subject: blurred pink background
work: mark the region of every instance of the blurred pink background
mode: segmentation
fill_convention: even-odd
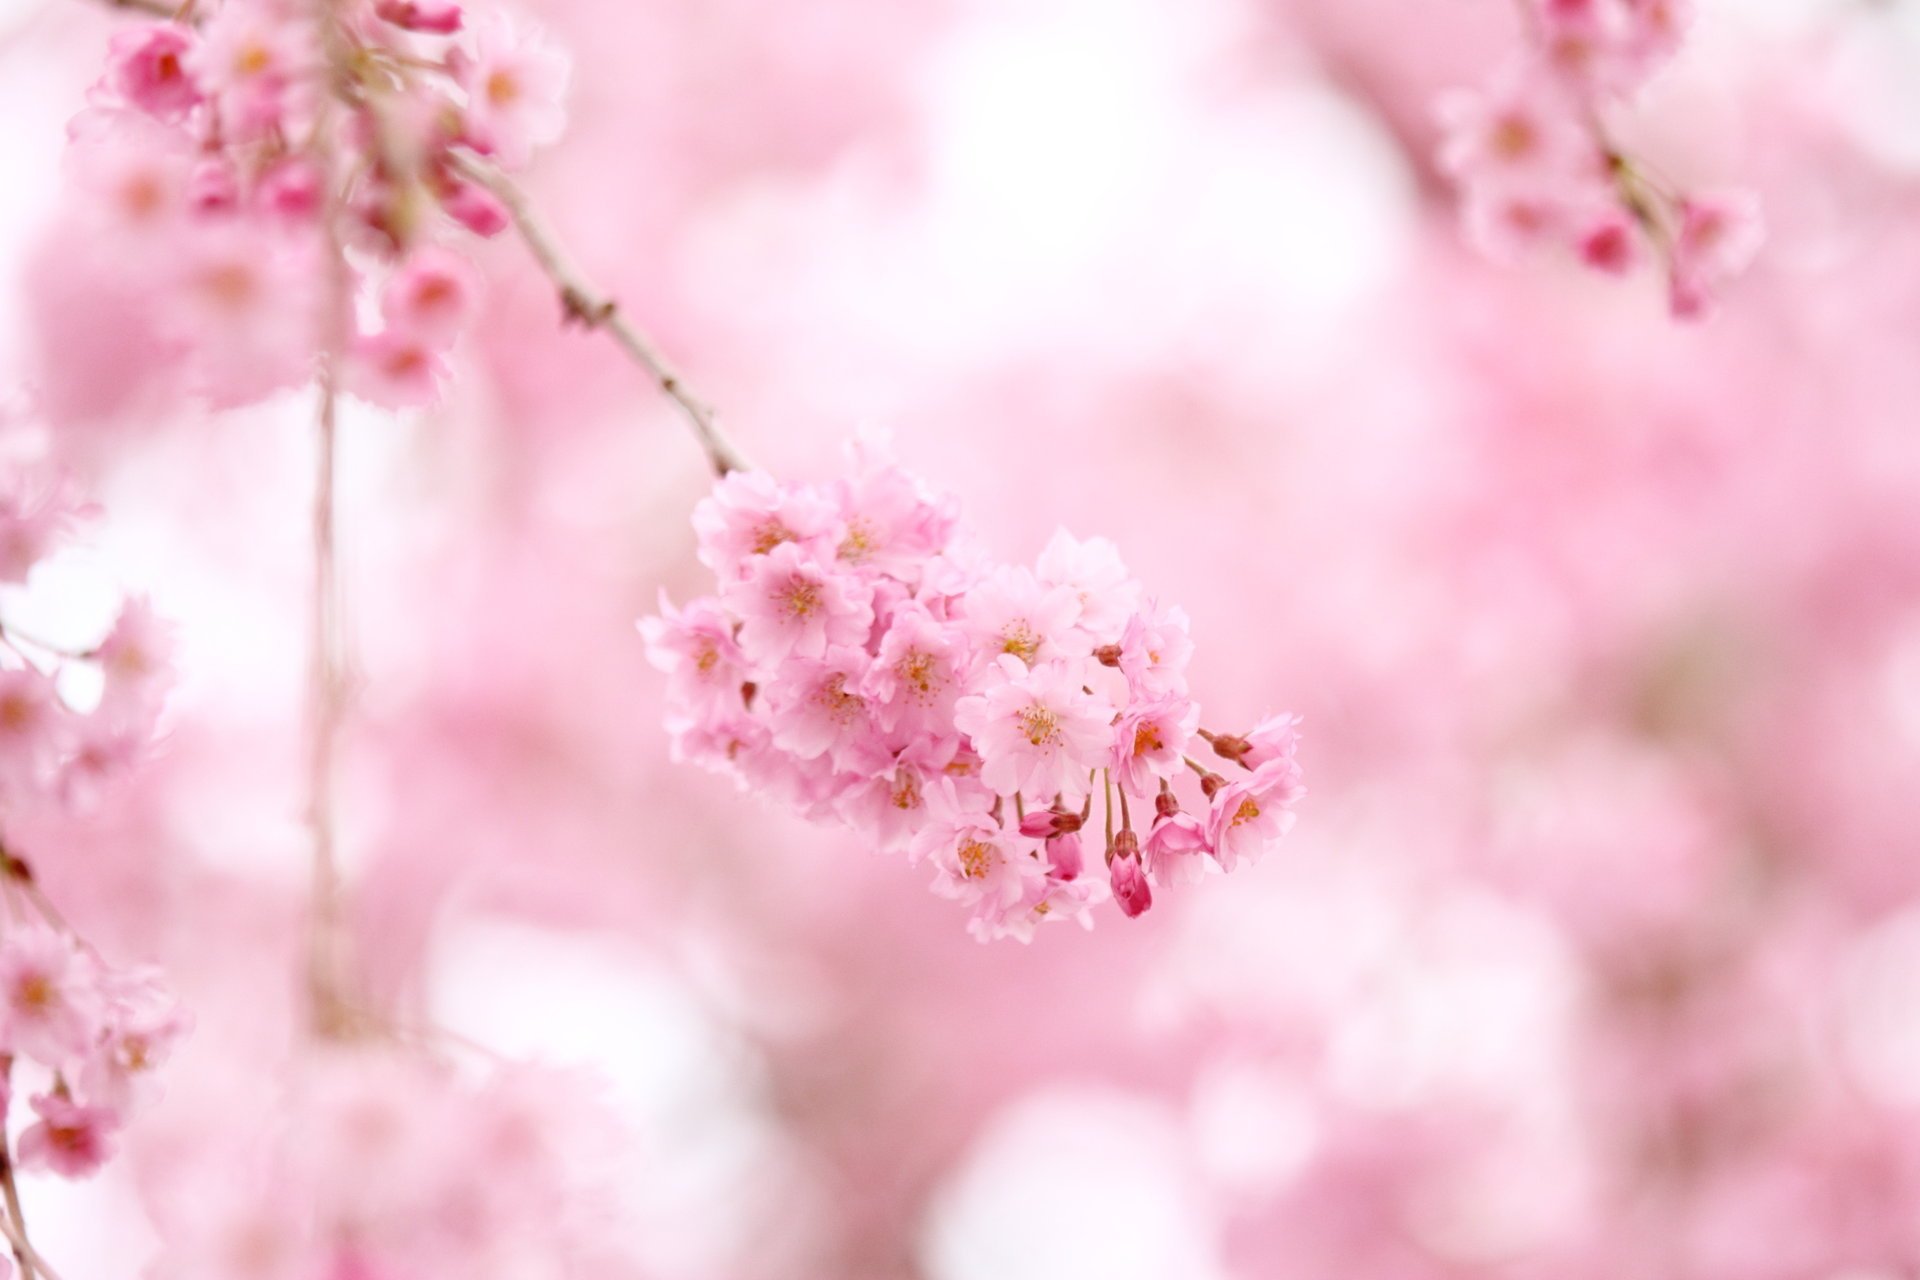
[[[1516,37],[1500,0],[812,0],[560,0],[530,9],[576,57],[568,132],[528,181],[575,255],[676,358],[756,461],[793,478],[824,478],[856,429],[888,429],[901,462],[954,494],[996,555],[1028,560],[1057,526],[1113,538],[1140,579],[1193,615],[1195,694],[1229,723],[1281,706],[1303,712],[1309,797],[1290,841],[1258,867],[1172,897],[1144,918],[981,947],[911,868],[667,760],[660,690],[632,625],[658,595],[705,589],[686,519],[709,479],[680,422],[604,340],[561,329],[553,292],[509,239],[482,246],[486,314],[438,411],[347,414],[342,558],[357,663],[342,803],[355,935],[385,999],[513,1056],[592,1069],[630,1131],[610,1154],[631,1239],[659,1280],[1425,1280],[1429,1277],[1889,1280],[1920,1274],[1920,353],[1920,7],[1904,2],[1729,0],[1703,4],[1688,49],[1633,111],[1633,145],[1671,171],[1760,190],[1771,239],[1710,326],[1675,327],[1652,278],[1617,284],[1550,258],[1502,268],[1469,252],[1433,160],[1435,96],[1485,77]],[[61,146],[115,15],[41,0],[1,6],[0,386],[28,388],[109,517],[60,571],[43,630],[97,628],[113,587],[144,589],[177,625],[181,676],[164,753],[106,813],[35,834],[41,876],[103,948],[165,963],[200,1024],[126,1161],[93,1184],[35,1186],[37,1239],[70,1280],[135,1273],[153,1247],[147,1217],[220,1128],[255,1125],[288,1050],[305,871],[300,789],[310,396],[218,415],[156,402],[112,345],[56,215]]]

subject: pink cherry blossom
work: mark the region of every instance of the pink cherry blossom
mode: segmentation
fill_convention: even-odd
[[[639,625],[651,661],[671,677],[675,698],[703,709],[737,709],[741,701],[741,689],[746,680],[745,660],[735,640],[733,624],[715,599],[697,599],[683,609],[676,609],[662,592],[658,615],[642,620]]]
[[[221,6],[201,28],[201,41],[191,52],[185,66],[194,79],[218,104],[223,127],[241,136],[257,137],[285,122],[298,97],[312,93],[321,65],[314,43],[314,26],[297,11],[288,11],[271,4],[234,3]]]
[[[1174,807],[1170,811],[1157,815],[1141,847],[1143,867],[1152,881],[1163,886],[1197,883],[1205,875],[1206,857],[1212,851],[1206,830],[1194,816]]]
[[[924,605],[914,600],[894,610],[865,680],[864,692],[874,700],[877,718],[888,731],[913,733],[938,732],[952,724],[953,707],[963,688],[967,659],[963,640],[953,625],[936,620]]]
[[[441,344],[411,328],[391,328],[359,337],[353,345],[349,384],[355,394],[373,404],[392,409],[419,408],[435,404],[446,376],[446,363]]]
[[[511,168],[524,164],[533,150],[558,138],[565,121],[564,97],[569,76],[568,58],[547,43],[539,29],[516,23],[496,10],[487,11],[471,25],[472,51],[458,51],[454,69],[467,94],[465,118],[467,137]]]
[[[161,620],[145,597],[133,597],[125,602],[111,630],[90,655],[99,664],[104,681],[99,711],[108,718],[144,725],[151,721],[164,697],[171,668],[172,630]]]
[[[872,588],[855,575],[823,568],[798,545],[786,541],[764,555],[754,557],[743,579],[726,585],[721,598],[742,622],[738,640],[742,650],[755,664],[776,664],[787,657],[823,659],[831,646],[864,646],[873,621]]]
[[[1216,860],[1227,872],[1259,859],[1266,849],[1289,831],[1297,818],[1294,809],[1302,793],[1297,765],[1289,759],[1275,760],[1218,788],[1211,798],[1206,839]]]
[[[117,32],[110,41],[104,83],[123,101],[161,120],[178,120],[202,102],[203,92],[188,68],[194,57],[196,37],[189,29],[175,22],[144,24]]]
[[[1077,656],[1091,650],[1091,643],[1074,625],[1080,613],[1079,601],[1071,588],[1042,583],[1030,569],[1002,565],[967,592],[964,625],[973,642],[991,659],[1006,654],[1030,666],[1060,657]]]
[[[775,745],[803,761],[828,754],[836,770],[870,774],[882,767],[890,755],[875,723],[871,702],[859,692],[868,661],[864,651],[841,647],[829,649],[823,660],[797,660],[789,664],[778,687],[769,691],[769,719]]]
[[[1019,792],[1039,799],[1082,794],[1088,787],[1088,774],[1106,761],[1111,744],[1112,709],[1085,691],[1083,674],[1077,664],[1047,661],[1031,668],[1009,653],[998,657],[999,681],[983,692],[970,695],[956,703],[954,722],[974,743],[982,758],[985,784],[1004,794]]]
[[[95,1036],[97,1011],[90,1003],[87,963],[68,939],[47,928],[27,926],[11,928],[0,941],[0,1044],[6,1053],[29,1057],[56,1069],[85,1051]]]
[[[758,557],[764,557],[786,543],[800,543],[819,553],[824,561],[837,549],[839,531],[832,503],[806,487],[783,486],[761,472],[735,472],[722,479],[711,494],[695,506],[692,520],[702,562],[724,580],[747,575]]]
[[[80,1103],[58,1094],[43,1094],[32,1097],[31,1106],[41,1119],[20,1133],[17,1156],[22,1169],[44,1169],[68,1178],[85,1178],[95,1174],[113,1153],[115,1132],[120,1120],[112,1110]]]
[[[390,327],[415,335],[426,342],[442,345],[450,344],[470,317],[476,305],[479,283],[473,267],[463,258],[443,247],[428,245],[413,253],[395,272],[383,288],[380,301],[382,317]]]
[[[1198,723],[1198,708],[1189,700],[1167,695],[1150,702],[1133,704],[1114,722],[1111,766],[1116,784],[1137,795],[1154,794],[1160,781],[1177,775]]]
[[[1744,192],[1721,192],[1688,197],[1680,203],[1678,228],[1670,255],[1670,300],[1673,313],[1680,318],[1698,318],[1709,312],[1721,287],[1748,268],[1765,238],[1756,199]]]
[[[58,697],[53,681],[40,671],[32,668],[0,670],[0,790],[17,796],[47,781],[64,748],[70,726],[70,714]]]

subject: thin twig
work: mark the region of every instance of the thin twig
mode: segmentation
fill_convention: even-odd
[[[503,203],[535,260],[558,289],[565,320],[592,329],[603,329],[682,411],[697,436],[717,477],[750,467],[743,456],[719,429],[714,410],[688,389],[677,371],[648,337],[624,317],[613,298],[596,290],[573,267],[556,239],[519,187],[496,168],[464,153],[451,153],[451,165],[463,176],[482,185]]]
[[[323,323],[316,436],[315,482],[311,518],[313,571],[310,644],[308,817],[312,847],[311,919],[308,961],[309,1014],[314,1033],[332,1036],[342,1027],[345,1004],[340,888],[336,856],[335,802],[337,745],[343,710],[343,639],[339,615],[339,588],[335,548],[339,389],[342,359],[352,320],[351,280],[339,229],[340,197],[333,174],[328,173],[322,222],[327,244],[327,305]],[[331,0],[318,0],[316,8],[330,62],[337,66],[342,54]],[[323,99],[323,121],[315,137],[325,137],[324,118],[332,101]]]
[[[0,1237],[4,1237],[18,1259],[22,1261],[22,1279],[26,1280],[37,1273],[41,1280],[60,1280],[59,1275],[26,1240],[24,1230],[4,1215],[0,1215]]]
[[[34,1254],[26,1234],[25,1221],[13,1168],[10,1146],[4,1128],[0,1126],[0,1190],[3,1194],[10,1228],[7,1234],[22,1280],[35,1280]],[[0,1058],[0,1083],[7,1084],[9,1096],[13,1058],[9,1055]]]

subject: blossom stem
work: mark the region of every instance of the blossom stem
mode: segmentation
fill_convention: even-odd
[[[4,1127],[0,1125],[0,1190],[4,1195],[8,1224],[7,1236],[23,1280],[35,1280],[34,1253],[27,1238],[24,1216],[13,1167],[10,1143],[5,1134]],[[13,1058],[9,1055],[0,1059],[0,1082],[6,1086],[9,1096]]]
[[[572,265],[556,239],[519,187],[496,168],[464,153],[450,153],[451,165],[462,175],[483,186],[503,203],[534,259],[558,289],[565,321],[605,331],[681,410],[700,443],[716,476],[751,467],[718,426],[714,409],[689,390],[680,375],[652,341],[619,311],[616,301],[587,282]]]
[[[344,709],[343,638],[340,620],[336,542],[339,385],[343,352],[352,321],[351,281],[339,230],[339,194],[330,173],[322,222],[327,251],[327,303],[323,319],[312,513],[312,584],[310,644],[308,818],[311,836],[311,916],[306,964],[311,1030],[320,1037],[337,1036],[344,1026],[345,994],[340,880],[336,856],[335,798],[338,740]],[[317,15],[330,62],[337,66],[342,54],[332,0],[316,0]]]

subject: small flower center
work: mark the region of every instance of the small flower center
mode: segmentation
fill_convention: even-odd
[[[1494,124],[1491,139],[1492,151],[1503,159],[1516,161],[1527,157],[1535,151],[1539,140],[1532,122],[1526,116],[1516,113],[1509,113],[1500,117]]]
[[[793,540],[794,534],[781,522],[772,517],[755,527],[752,545],[753,553],[764,555],[783,543]]]
[[[1021,710],[1017,715],[1022,731],[1029,743],[1035,746],[1047,745],[1059,742],[1059,719],[1054,711],[1040,704],[1033,704]]]
[[[1030,665],[1037,655],[1040,644],[1040,638],[1025,619],[1018,619],[1008,624],[1001,634],[1001,652],[1016,656]]]
[[[1231,826],[1239,826],[1260,816],[1262,811],[1256,800],[1250,796],[1242,799],[1235,812],[1231,822]]]
[[[1158,725],[1149,722],[1141,724],[1136,730],[1133,748],[1134,756],[1140,756],[1161,750],[1165,745]]]
[[[518,100],[522,93],[522,88],[517,78],[509,70],[495,70],[485,81],[486,96],[491,103],[497,106],[506,106]]]
[[[853,563],[861,563],[870,558],[878,545],[870,524],[864,520],[855,520],[849,523],[847,534],[838,548],[838,554],[841,559]]]
[[[961,844],[958,850],[958,856],[963,876],[968,879],[983,879],[1001,861],[998,851],[993,845],[970,839]]]
[[[911,689],[920,702],[930,701],[937,689],[937,663],[933,655],[917,650],[910,652],[897,663],[895,670],[899,679]]]
[[[821,602],[821,589],[818,583],[809,579],[797,577],[791,579],[782,597],[788,610],[794,617],[803,619],[809,617],[819,609]]]

